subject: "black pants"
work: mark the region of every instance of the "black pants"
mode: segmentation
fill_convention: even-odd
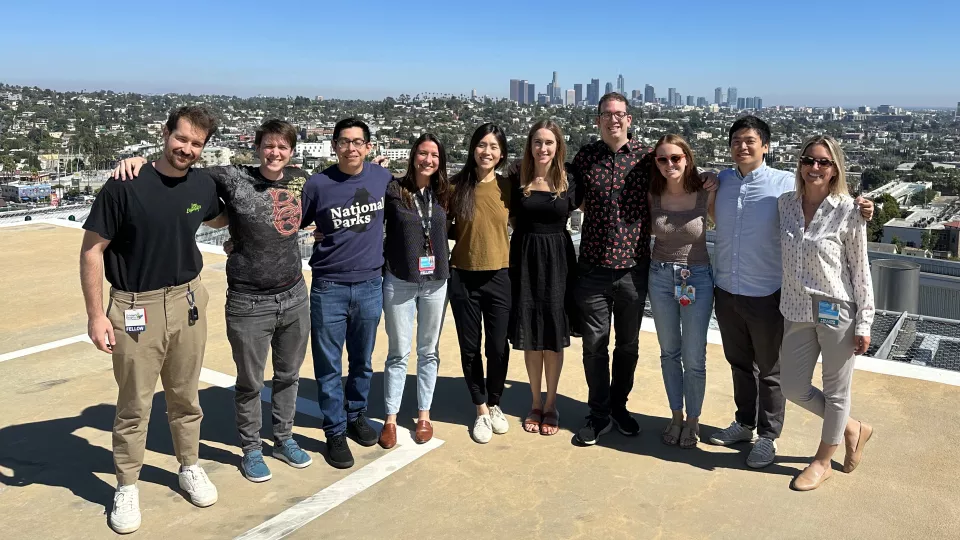
[[[766,297],[752,297],[732,294],[716,286],[715,291],[715,311],[721,334],[725,356],[732,370],[735,403],[737,407],[736,421],[744,425],[757,428],[758,436],[776,439],[781,434],[784,418],[785,402],[780,383],[779,351],[783,340],[784,319],[779,310],[780,290]]]
[[[508,369],[509,349],[507,338],[511,305],[511,288],[508,269],[488,271],[469,271],[452,269],[448,290],[450,303],[457,330],[464,376],[474,404],[494,406],[499,404],[504,387]],[[487,361],[487,376],[485,381],[480,347],[481,343],[481,321],[486,335],[484,350]]]
[[[616,270],[584,263],[579,264],[579,280],[575,295],[576,301],[581,317],[584,368],[589,391],[588,402],[591,416],[598,418],[607,418],[613,409],[624,409],[633,384],[638,357],[639,333],[646,298],[649,269],[649,259],[640,259],[634,268]],[[615,333],[615,345],[612,362],[612,377],[608,350],[612,314]]]

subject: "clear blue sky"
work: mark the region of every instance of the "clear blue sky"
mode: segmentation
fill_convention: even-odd
[[[762,96],[765,104],[951,106],[960,101],[960,8],[954,0],[758,2],[691,1],[619,2],[536,2],[508,1],[453,2],[368,0],[274,1],[96,1],[96,8],[71,0],[19,0],[5,3],[3,30],[0,34],[0,78],[2,82],[65,89],[114,89],[154,93],[179,92],[374,98],[426,92],[508,95],[510,78],[529,79],[542,92],[556,69],[563,90],[598,77],[603,85],[623,72],[628,92],[652,83],[660,97],[672,86],[682,94],[713,98],[713,88],[736,86],[741,97]]]

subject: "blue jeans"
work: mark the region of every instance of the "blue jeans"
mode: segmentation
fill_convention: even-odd
[[[314,278],[311,289],[311,343],[315,374],[318,386],[320,408],[323,415],[322,427],[327,437],[344,433],[347,421],[356,419],[358,415],[366,411],[368,395],[372,377],[371,358],[382,311],[383,297],[381,276],[370,280],[357,283],[340,283]],[[348,372],[345,386],[341,383],[342,369],[342,353],[345,344],[348,358]]]
[[[661,351],[661,369],[671,411],[683,411],[685,402],[687,416],[697,418],[701,413],[705,390],[706,338],[712,311],[714,282],[710,265],[687,266],[652,261],[650,267],[648,285],[648,292]],[[686,284],[695,287],[695,302],[687,306],[681,306],[675,296],[675,286],[681,284],[680,270],[687,267],[691,273]]]
[[[418,408],[421,412],[430,410],[436,382],[439,362],[438,345],[446,298],[447,280],[426,281],[420,284],[404,281],[387,272],[383,286],[383,305],[386,331],[389,345],[385,368],[384,385],[385,411],[389,415],[398,414],[406,379],[408,359],[410,355],[413,337],[413,322],[417,321],[417,388]]]

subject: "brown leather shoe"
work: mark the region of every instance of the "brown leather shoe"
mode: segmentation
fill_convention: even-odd
[[[418,420],[414,439],[416,443],[421,444],[425,443],[432,439],[433,435],[433,431],[432,422],[425,420]]]
[[[384,425],[378,441],[380,446],[385,449],[392,449],[397,443],[396,424],[386,423]]]
[[[819,474],[813,470],[812,466],[808,466],[793,480],[793,489],[797,491],[811,491],[817,489],[824,482],[832,476],[833,470],[829,467]]]
[[[847,446],[843,469],[843,473],[852,473],[857,467],[861,461],[865,445],[871,438],[874,430],[873,427],[866,423],[860,422],[860,431],[857,446],[853,451]]]

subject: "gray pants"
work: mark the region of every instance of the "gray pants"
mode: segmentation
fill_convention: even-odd
[[[272,346],[273,356],[272,414],[274,441],[281,443],[291,437],[296,407],[300,369],[305,357],[307,343],[310,336],[310,309],[309,298],[305,283],[301,282],[291,289],[276,295],[252,295],[228,290],[226,308],[227,336],[231,346],[238,374],[235,392],[236,417],[243,453],[261,449],[260,433],[262,418],[260,393],[264,385],[263,381],[268,351]]]
[[[786,320],[780,358],[782,391],[790,401],[823,418],[822,442],[830,445],[841,444],[851,408],[851,386],[855,360],[855,349],[854,336],[855,330],[856,304],[814,296],[811,307],[815,320],[818,312],[818,302],[823,299],[840,304],[840,319],[838,327],[820,323],[796,322]],[[814,369],[821,354],[823,387],[822,391],[811,385]]]

